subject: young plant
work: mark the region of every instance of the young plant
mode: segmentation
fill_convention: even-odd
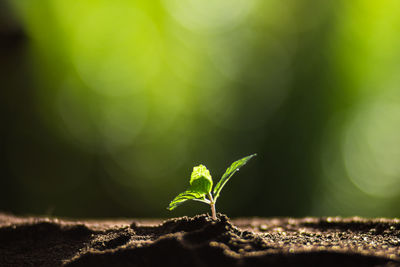
[[[245,157],[234,162],[227,169],[212,191],[213,182],[212,178],[208,169],[204,165],[200,165],[193,168],[193,171],[191,175],[189,188],[184,192],[175,197],[171,202],[167,208],[169,211],[174,209],[188,200],[193,200],[202,202],[210,205],[213,220],[216,220],[216,213],[215,204],[219,196],[221,191],[224,186],[233,175],[252,158],[257,155],[252,153],[252,155]]]

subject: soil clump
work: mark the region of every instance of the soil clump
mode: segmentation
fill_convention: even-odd
[[[166,220],[148,219],[92,220],[74,220],[40,217],[19,217],[7,214],[0,214],[0,266],[339,266],[400,266],[400,219],[368,219],[356,217],[348,218],[335,217],[317,218],[240,218],[231,220],[224,215],[218,213],[218,218],[215,222],[207,215],[200,215],[193,217],[183,217]]]

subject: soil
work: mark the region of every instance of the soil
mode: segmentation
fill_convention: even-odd
[[[350,218],[331,217],[323,218],[240,218],[231,220],[224,215],[218,213],[218,219],[214,222],[207,214],[193,217],[183,217],[166,220],[123,219],[117,220],[74,220],[40,217],[20,217],[0,213],[0,266],[400,266],[400,219],[368,219],[356,217]]]

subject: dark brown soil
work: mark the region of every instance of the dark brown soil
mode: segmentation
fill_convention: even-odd
[[[365,219],[356,217],[352,218],[304,218],[300,219],[284,218],[269,219],[259,218],[246,218],[230,220],[220,213],[217,221],[212,221],[206,214],[193,217],[184,217],[167,220],[63,220],[55,218],[25,217],[17,217],[0,213],[0,266],[188,266],[400,266],[400,221],[396,219]]]

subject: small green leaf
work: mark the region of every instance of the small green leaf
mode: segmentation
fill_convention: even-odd
[[[185,202],[185,201],[193,199],[202,199],[204,196],[204,194],[194,191],[193,191],[188,190],[184,192],[175,197],[171,202],[167,208],[168,210],[172,210],[174,209]]]
[[[223,175],[219,182],[218,182],[214,188],[213,192],[214,194],[214,203],[217,199],[222,189],[227,182],[232,176],[232,175],[238,171],[240,167],[244,166],[250,159],[257,155],[258,154],[252,154],[252,155],[245,157],[232,163],[231,165],[226,171]]]
[[[211,192],[212,187],[213,183],[212,178],[208,169],[203,165],[199,165],[199,166],[194,167],[191,176],[190,181],[190,185],[191,185],[189,189],[191,191],[198,192],[203,194],[207,194]]]
[[[204,165],[200,165],[193,168],[193,171],[191,175],[190,182],[190,187],[184,192],[180,194],[172,200],[167,209],[172,210],[183,203],[188,200],[198,200],[202,202],[209,203],[205,198],[205,195],[211,192],[213,181],[208,169]]]

